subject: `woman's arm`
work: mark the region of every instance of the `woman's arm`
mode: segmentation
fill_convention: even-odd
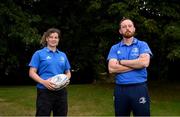
[[[29,72],[29,76],[35,81],[39,83],[44,85],[44,86],[50,90],[54,90],[54,88],[53,85],[55,85],[48,80],[45,80],[40,77],[37,73],[37,69],[36,68],[30,67]]]
[[[71,78],[71,74],[70,70],[69,70],[65,72],[65,75],[70,79]]]

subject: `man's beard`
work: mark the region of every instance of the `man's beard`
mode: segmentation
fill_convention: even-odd
[[[123,35],[124,38],[130,38],[134,36],[134,32],[126,31]]]

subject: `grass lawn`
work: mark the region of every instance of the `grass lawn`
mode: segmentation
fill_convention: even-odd
[[[69,110],[68,115],[71,116],[114,116],[113,101],[113,84],[84,84],[80,85],[69,85],[68,88],[68,92]],[[4,87],[0,87],[0,116],[34,116],[35,112],[35,108],[36,92],[35,86],[2,86]],[[150,83],[149,87],[151,99],[151,114],[155,116],[176,116],[180,115],[180,92],[179,94],[180,89],[180,85],[177,83],[170,84],[166,83],[156,82],[154,83]]]

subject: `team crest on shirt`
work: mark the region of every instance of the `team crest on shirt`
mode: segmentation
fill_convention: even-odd
[[[139,50],[136,46],[135,48],[132,48],[131,52],[131,56],[138,56],[139,52]]]
[[[132,52],[137,53],[139,51],[138,48],[134,48],[133,47]]]
[[[47,61],[48,60],[52,58],[49,56],[46,57]]]
[[[119,50],[118,49],[117,54],[121,54],[121,51]]]

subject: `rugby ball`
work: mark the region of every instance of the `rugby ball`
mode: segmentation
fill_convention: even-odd
[[[56,75],[49,79],[49,81],[53,83],[54,84],[54,88],[58,89],[64,86],[69,80],[65,74],[59,74],[57,75]]]

